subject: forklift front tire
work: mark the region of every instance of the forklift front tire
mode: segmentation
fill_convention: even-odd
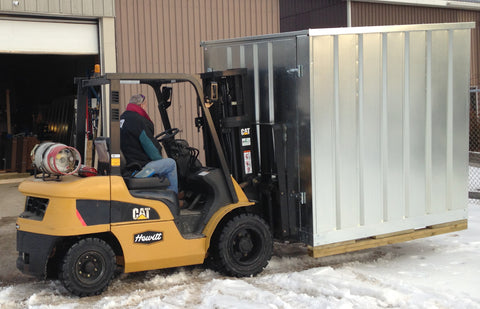
[[[269,229],[265,221],[258,216],[253,214],[242,214],[233,218],[226,224],[221,232],[218,243],[213,247],[218,251],[214,253],[219,271],[227,275],[238,277],[252,276],[261,272],[267,265],[272,255],[273,247],[273,240]]]
[[[115,254],[109,245],[103,240],[95,238],[87,238],[79,241],[70,248],[64,258],[59,276],[65,288],[73,294],[81,297],[86,296],[99,295],[107,288],[113,278],[116,267]]]

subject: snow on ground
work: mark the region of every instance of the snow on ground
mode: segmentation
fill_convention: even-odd
[[[469,208],[469,226],[468,230],[352,253],[316,259],[307,256],[305,248],[299,245],[277,244],[274,256],[265,271],[257,277],[239,279],[226,277],[200,266],[122,275],[114,281],[107,291],[100,296],[81,298],[70,296],[58,281],[37,281],[0,287],[0,308],[166,308],[368,308],[480,308],[480,204],[471,204]]]

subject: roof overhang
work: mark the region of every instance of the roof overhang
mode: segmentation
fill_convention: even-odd
[[[430,7],[458,9],[469,10],[480,10],[480,2],[478,1],[446,0],[349,0],[355,2],[364,2],[377,3],[397,5],[404,5],[415,6]]]

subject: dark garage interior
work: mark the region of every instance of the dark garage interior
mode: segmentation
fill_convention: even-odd
[[[0,54],[0,172],[27,172],[31,170],[30,152],[34,145],[41,141],[53,141],[67,144],[71,142],[74,117],[74,76],[88,76],[93,69],[95,63],[98,63],[98,55],[40,55],[18,54]]]

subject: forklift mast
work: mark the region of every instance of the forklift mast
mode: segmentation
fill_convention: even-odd
[[[268,222],[274,234],[277,239],[298,240],[298,227],[297,196],[292,194],[287,194],[287,157],[285,153],[286,145],[286,127],[280,123],[274,122],[263,123],[257,120],[261,111],[257,111],[248,86],[253,82],[248,80],[247,68],[240,68],[221,71],[214,71],[201,74],[206,103],[213,119],[214,126],[218,134],[222,149],[225,154],[228,167],[233,176],[241,186],[249,199],[256,202],[257,209]],[[207,131],[204,130],[204,137],[205,153],[208,166],[219,166],[214,153],[213,143]],[[202,122],[197,119],[197,125]]]
[[[254,111],[248,101],[247,88],[243,86],[246,78],[246,69],[235,69],[221,72],[211,72],[200,74],[204,84],[204,91],[206,99],[206,103],[212,116],[214,126],[219,135],[221,145],[226,157],[228,166],[231,173],[238,183],[246,184],[258,176],[258,149],[257,144],[256,129],[254,121]],[[217,157],[212,155],[213,145],[210,133],[204,130],[204,141],[207,166],[218,166]]]

